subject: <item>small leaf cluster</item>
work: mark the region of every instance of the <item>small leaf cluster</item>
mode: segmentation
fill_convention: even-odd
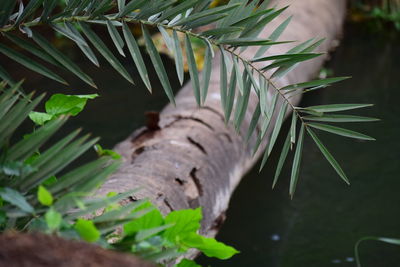
[[[202,213],[201,208],[173,211],[164,217],[159,210],[155,209],[150,202],[148,202],[136,209],[137,211],[151,207],[153,207],[152,210],[136,220],[128,223],[123,226],[123,238],[114,246],[119,247],[124,246],[132,240],[137,241],[136,245],[131,246],[131,250],[135,253],[140,255],[145,258],[155,259],[152,255],[156,252],[169,251],[169,253],[163,253],[161,258],[156,257],[158,261],[167,259],[172,256],[183,255],[189,248],[195,248],[202,252],[209,257],[215,257],[221,259],[227,259],[239,252],[234,248],[217,241],[213,238],[208,238],[198,234],[202,217]]]
[[[38,112],[34,111],[29,114],[30,119],[38,125],[42,125],[46,122],[59,117],[65,115],[75,116],[81,112],[84,108],[88,99],[93,99],[99,96],[97,94],[85,95],[71,95],[57,94],[53,94],[49,100],[45,104],[45,112]]]

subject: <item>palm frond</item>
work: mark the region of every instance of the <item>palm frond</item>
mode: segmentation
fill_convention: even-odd
[[[318,106],[302,108],[293,106],[289,99],[293,96],[326,87],[347,77],[330,78],[308,82],[292,84],[279,88],[277,81],[286,75],[302,62],[318,57],[321,54],[312,52],[324,41],[311,39],[297,45],[283,54],[263,56],[270,47],[289,42],[278,39],[289,25],[291,18],[287,19],[275,28],[267,39],[258,38],[259,33],[288,8],[267,9],[268,1],[250,1],[232,0],[223,6],[209,7],[210,0],[189,0],[185,1],[167,0],[87,0],[83,1],[69,0],[66,5],[56,9],[57,1],[32,0],[25,6],[16,7],[15,1],[7,0],[1,2],[0,25],[0,33],[9,37],[15,44],[42,59],[50,63],[67,69],[95,88],[93,80],[34,30],[37,26],[45,24],[73,41],[90,61],[98,66],[98,61],[89,43],[126,79],[133,83],[131,76],[125,68],[93,29],[93,25],[99,25],[107,28],[111,41],[120,55],[125,56],[127,47],[146,87],[151,91],[151,85],[141,52],[129,26],[133,24],[140,25],[144,39],[145,46],[158,77],[171,103],[175,102],[171,85],[160,55],[150,35],[153,30],[160,31],[169,50],[173,52],[179,81],[183,83],[183,49],[188,57],[189,70],[197,103],[201,106],[206,100],[210,78],[214,48],[220,49],[221,80],[221,101],[227,123],[233,113],[233,125],[239,130],[247,110],[251,92],[258,96],[258,106],[255,111],[247,135],[248,140],[254,133],[255,126],[260,122],[261,128],[254,150],[255,152],[265,138],[269,138],[269,144],[263,160],[264,165],[277,139],[280,134],[282,121],[287,113],[292,112],[292,126],[290,132],[290,145],[294,145],[296,138],[296,121],[307,130],[311,127],[341,135],[372,140],[354,132],[308,121],[332,122],[347,121],[369,121],[365,119],[346,117],[333,117],[327,113],[363,107],[363,105],[345,105]],[[4,44],[0,44],[0,52],[13,60],[42,75],[65,84],[64,79],[39,63],[30,59]],[[206,44],[204,71],[201,79],[193,54],[192,41],[198,39]],[[244,58],[242,53],[248,46],[259,46],[257,52],[250,58]],[[8,81],[13,80],[0,65],[0,77]],[[297,184],[298,164],[294,164],[293,187]],[[19,30],[28,35],[26,39],[17,38],[13,34]],[[296,154],[299,160],[302,146],[297,145]],[[279,120],[270,122],[275,113]],[[178,34],[183,36],[183,45],[180,41]],[[213,24],[214,28],[202,27]],[[271,128],[272,136],[266,135]],[[276,114],[275,109],[281,110]],[[33,45],[32,40],[38,45]]]

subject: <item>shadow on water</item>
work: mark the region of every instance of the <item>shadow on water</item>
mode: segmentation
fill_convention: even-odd
[[[375,107],[359,111],[357,114],[382,118],[382,122],[361,125],[353,124],[348,127],[368,134],[377,138],[377,142],[359,142],[321,133],[320,137],[340,163],[353,183],[349,188],[340,180],[309,138],[305,139],[304,154],[299,184],[294,200],[290,200],[288,194],[288,182],[290,175],[290,165],[286,164],[275,191],[270,189],[279,150],[275,152],[261,174],[255,169],[247,175],[234,194],[228,213],[228,218],[219,235],[219,239],[238,248],[242,253],[227,261],[199,259],[204,265],[221,266],[294,266],[298,267],[327,266],[355,266],[353,259],[353,246],[359,238],[368,235],[400,237],[399,189],[400,185],[400,143],[398,139],[400,132],[400,106],[398,102],[400,98],[400,38],[390,40],[366,33],[356,26],[348,25],[344,40],[328,65],[337,76],[352,75],[352,79],[305,97],[302,104],[309,105],[335,103],[374,103]],[[80,66],[92,76],[101,87],[98,91],[101,97],[88,102],[88,107],[77,117],[70,119],[58,137],[79,127],[83,127],[84,131],[102,137],[101,144],[108,148],[125,138],[144,123],[143,113],[148,110],[160,110],[168,101],[152,70],[149,77],[154,84],[153,96],[148,93],[141,82],[134,86],[123,80],[106,62],[102,63],[103,68],[97,69],[85,61]],[[361,244],[361,256],[365,266],[400,266],[400,257],[398,247],[372,242]],[[72,91],[48,80],[36,77],[28,79],[24,87],[55,93],[80,94],[96,92],[66,73],[64,77],[71,82]],[[10,69],[18,69],[18,76],[28,77],[20,67],[9,62]],[[177,78],[172,76],[174,89],[179,89]],[[133,77],[139,76],[131,66],[129,70]],[[169,70],[174,68],[170,61],[165,61]],[[31,123],[23,129],[33,129]],[[75,55],[75,62],[82,61]]]
[[[352,79],[305,97],[301,106],[336,103],[375,103],[373,108],[358,111],[356,114],[381,118],[381,122],[362,124],[343,124],[343,126],[375,137],[377,142],[362,142],[322,133],[318,134],[331,152],[341,164],[351,181],[351,187],[346,186],[339,178],[310,139],[306,137],[299,184],[293,201],[289,200],[288,191],[291,165],[286,164],[276,189],[271,192],[271,185],[274,171],[279,155],[277,150],[260,175],[255,168],[243,180],[234,194],[227,216],[227,220],[218,236],[219,239],[236,247],[241,253],[230,260],[224,261],[201,259],[202,264],[216,266],[283,266],[288,267],[355,266],[353,250],[355,242],[363,236],[372,236],[400,237],[400,195],[398,189],[400,185],[400,143],[398,139],[400,132],[400,107],[398,103],[400,96],[400,36],[389,40],[378,35],[372,35],[366,32],[360,26],[347,25],[345,35],[341,45],[333,55],[327,67],[334,71],[335,76],[353,75]],[[370,241],[360,245],[363,267],[379,267],[400,266],[400,258],[399,247]]]

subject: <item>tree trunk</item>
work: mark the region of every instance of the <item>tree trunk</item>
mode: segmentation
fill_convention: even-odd
[[[243,137],[244,134],[238,135],[231,125],[225,126],[219,93],[219,59],[215,58],[208,97],[205,105],[201,109],[197,107],[190,82],[180,91],[176,98],[176,108],[169,104],[160,114],[159,120],[154,114],[147,126],[136,131],[124,141],[116,146],[115,150],[123,156],[123,166],[102,187],[98,193],[103,195],[110,191],[121,192],[137,188],[142,188],[132,199],[150,198],[165,214],[173,210],[203,207],[202,233],[211,236],[215,235],[224,219],[231,194],[247,171],[256,163],[263,149],[259,150],[254,158],[251,154],[259,128],[247,144]],[[321,52],[329,51],[338,44],[337,39],[341,31],[345,15],[346,0],[283,0],[277,1],[278,6],[291,5],[283,14],[277,18],[260,34],[266,39],[272,31],[289,16],[293,15],[292,21],[279,40],[294,40],[299,42],[289,44],[272,46],[267,54],[282,54],[297,43],[313,38],[325,37],[326,41],[317,49]],[[328,57],[327,54],[311,61],[303,63],[283,78],[275,81],[280,86],[306,81],[314,78]],[[253,111],[257,104],[256,96],[252,94],[241,132],[248,128]],[[246,58],[251,58],[256,48],[248,48],[242,55]],[[295,105],[300,101],[299,97],[293,97],[291,102]],[[262,149],[267,144],[263,142]]]

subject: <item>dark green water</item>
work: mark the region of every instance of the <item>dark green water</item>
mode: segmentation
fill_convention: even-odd
[[[343,124],[343,126],[375,137],[377,142],[362,142],[326,134],[320,133],[321,138],[331,152],[341,164],[351,181],[350,188],[344,184],[325,160],[310,138],[306,138],[299,184],[294,200],[290,200],[288,194],[288,182],[290,178],[290,164],[286,165],[276,189],[271,192],[271,185],[275,167],[279,154],[275,153],[274,157],[259,175],[255,169],[245,177],[234,194],[227,216],[227,220],[218,236],[219,239],[236,247],[242,253],[227,261],[214,261],[201,260],[203,264],[209,263],[213,266],[277,266],[292,267],[355,266],[353,249],[356,241],[364,236],[383,236],[400,238],[400,107],[398,103],[400,96],[400,34],[396,39],[378,34],[371,34],[354,25],[347,25],[346,31],[342,44],[333,55],[327,67],[333,70],[336,76],[351,75],[352,79],[304,98],[302,105],[338,103],[374,103],[375,107],[358,111],[357,114],[381,118],[381,122],[364,124]],[[400,266],[400,247],[368,241],[360,246],[363,267],[386,267]]]
[[[217,238],[240,249],[241,254],[226,261],[199,259],[204,265],[221,266],[282,266],[287,267],[356,266],[352,261],[354,244],[360,238],[368,235],[400,237],[400,141],[400,104],[400,38],[389,38],[380,34],[371,34],[358,27],[348,25],[344,40],[327,67],[333,70],[336,76],[353,75],[352,79],[304,98],[302,105],[337,103],[375,103],[373,108],[360,110],[357,114],[382,118],[382,122],[366,124],[349,124],[345,126],[378,138],[376,142],[361,142],[321,133],[320,137],[340,163],[353,183],[348,187],[337,176],[308,137],[305,142],[304,153],[299,184],[294,200],[290,200],[288,194],[288,182],[290,175],[290,165],[285,166],[277,187],[273,192],[271,185],[279,150],[275,153],[261,174],[255,170],[248,174],[234,194],[228,214],[228,218]],[[100,98],[90,102],[82,114],[68,122],[60,136],[78,127],[83,127],[85,131],[102,137],[101,144],[109,148],[126,137],[135,129],[144,123],[143,113],[148,110],[159,110],[168,102],[159,84],[155,83],[153,95],[148,94],[141,83],[133,86],[123,80],[104,61],[102,70],[83,62],[80,66],[95,78],[96,83],[100,85]],[[361,256],[365,267],[400,266],[400,247],[368,241],[361,245]],[[67,79],[75,89],[69,90],[45,79],[33,78],[28,79],[25,87],[50,92],[60,92],[72,94],[95,93],[73,77],[67,75]],[[179,89],[175,74],[171,74],[175,90]],[[28,78],[22,68],[17,75]],[[137,77],[135,70],[130,68],[132,75]],[[173,69],[172,64],[168,61],[168,68]],[[20,68],[10,63],[10,68]],[[151,81],[157,81],[153,73]],[[27,125],[24,129],[30,129],[31,125]]]

